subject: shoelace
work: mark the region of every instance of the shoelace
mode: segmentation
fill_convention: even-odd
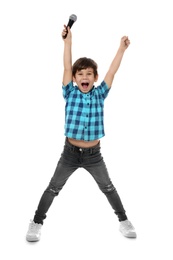
[[[125,223],[125,227],[129,230],[134,229],[133,225],[129,222],[129,221]]]
[[[36,230],[36,231],[39,230],[39,224],[37,224],[32,221],[30,225],[30,229],[31,231]]]

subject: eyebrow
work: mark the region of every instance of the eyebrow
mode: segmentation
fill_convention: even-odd
[[[82,69],[78,69],[77,72],[79,72],[83,70],[87,70],[92,72],[95,71],[91,68],[80,68]]]

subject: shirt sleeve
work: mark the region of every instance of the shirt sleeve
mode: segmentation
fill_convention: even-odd
[[[102,82],[97,88],[99,94],[102,98],[104,100],[107,96],[110,90],[110,89],[106,83],[104,82],[106,81],[102,81]]]
[[[62,92],[64,99],[67,99],[71,91],[74,90],[73,82],[71,81],[68,85],[64,86],[63,84],[62,87]]]

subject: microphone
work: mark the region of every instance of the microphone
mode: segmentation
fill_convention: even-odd
[[[67,26],[68,27],[70,27],[71,28],[74,23],[77,19],[77,16],[74,14],[72,14],[69,18],[69,20]],[[63,36],[64,40],[67,36],[68,31],[66,34],[66,35]]]

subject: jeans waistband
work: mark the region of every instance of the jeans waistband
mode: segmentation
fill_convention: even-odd
[[[91,154],[95,151],[100,149],[100,140],[97,145],[91,147],[85,148],[72,145],[68,140],[68,138],[66,138],[65,143],[65,145],[69,147],[72,151],[74,151],[82,153],[89,153]]]

